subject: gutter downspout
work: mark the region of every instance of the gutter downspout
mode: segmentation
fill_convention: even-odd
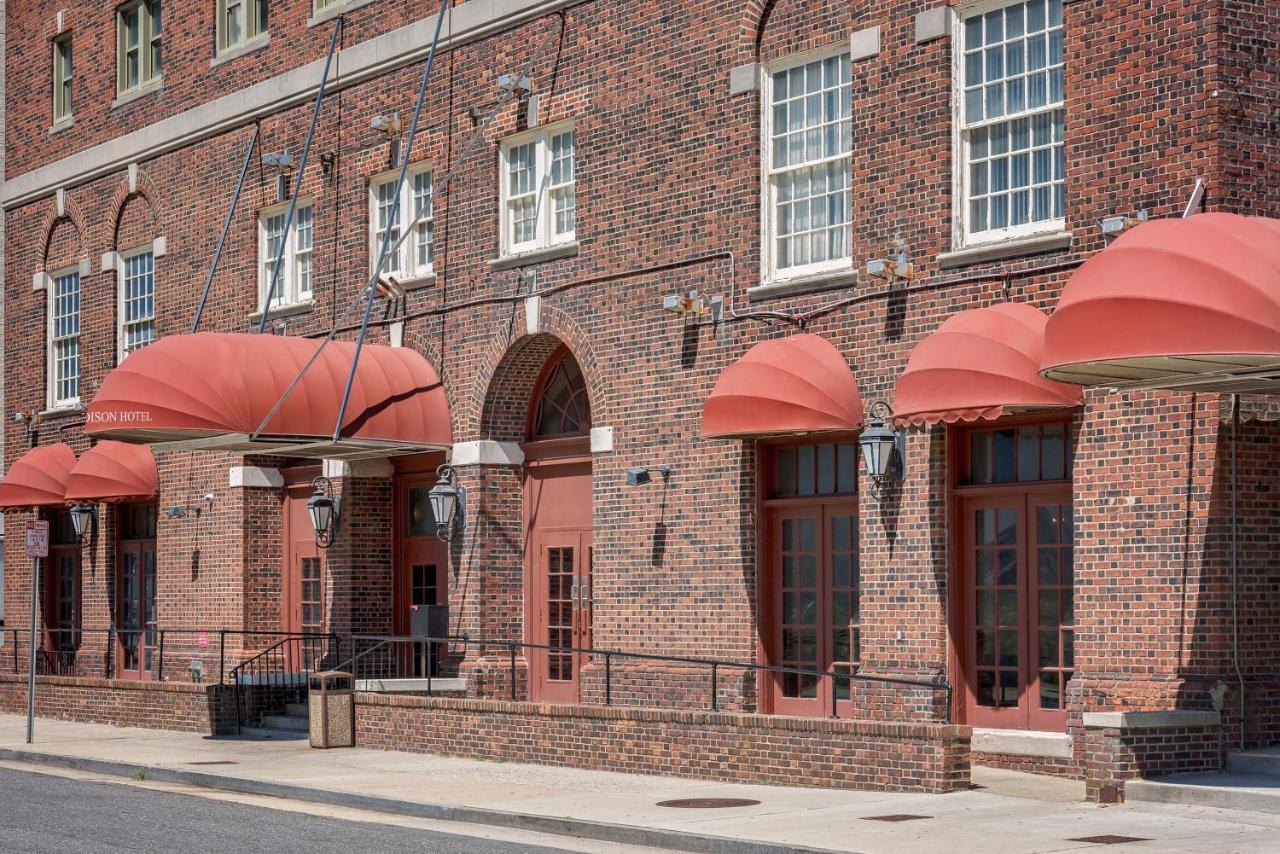
[[[1232,633],[1232,664],[1236,676],[1239,695],[1239,728],[1238,750],[1245,750],[1245,722],[1246,708],[1244,679],[1240,666],[1239,647],[1238,554],[1239,526],[1238,503],[1238,456],[1239,394],[1231,394],[1231,466],[1230,470],[1231,490],[1231,524],[1230,547]]]

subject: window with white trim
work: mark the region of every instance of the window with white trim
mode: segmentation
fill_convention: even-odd
[[[123,360],[130,352],[145,346],[154,340],[155,301],[154,254],[151,246],[122,255],[120,265],[120,285],[118,319],[118,359]]]
[[[576,238],[576,177],[575,162],[576,134],[572,125],[562,123],[512,137],[502,142],[500,176],[502,255],[511,255],[571,242]]]
[[[1063,229],[1065,224],[1064,63],[1063,0],[1027,0],[963,14],[957,48],[960,54],[957,95],[961,119],[957,176],[960,182],[958,219],[962,224],[962,244],[971,244]]]
[[[73,406],[80,402],[80,273],[78,268],[70,268],[53,273],[49,278],[49,299],[48,402],[51,409]]]
[[[409,280],[430,275],[433,271],[434,253],[433,210],[432,198],[433,188],[431,171],[423,166],[410,169],[401,191],[401,199],[394,221],[391,215],[395,200],[398,171],[376,177],[370,184],[370,266],[376,263],[384,234],[390,229],[391,237],[386,263],[382,266],[382,274],[401,280]],[[410,227],[413,235],[397,248],[395,244]]]
[[[148,85],[160,79],[162,70],[161,64],[162,0],[136,0],[119,8],[117,12],[117,94],[124,95]]]
[[[223,52],[242,46],[266,34],[267,30],[269,0],[217,0],[217,51]]]
[[[71,33],[65,33],[53,40],[53,119],[54,123],[69,119],[72,115],[73,63]]]
[[[282,243],[286,242],[279,274],[275,280],[275,290],[269,306],[273,309],[310,302],[312,297],[313,206],[310,200],[299,200],[295,212],[292,226],[285,242],[285,222],[288,208],[287,204],[267,209],[259,213],[259,310],[265,305],[268,289],[271,285],[276,258]]]
[[[764,208],[765,283],[850,267],[851,255],[851,123],[852,83],[850,54],[847,49],[824,56],[792,58],[769,68],[765,85],[764,136],[765,204]]]

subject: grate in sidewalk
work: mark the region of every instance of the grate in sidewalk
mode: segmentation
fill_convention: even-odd
[[[714,809],[743,807],[759,805],[761,801],[746,799],[724,798],[692,798],[688,799],[680,799],[657,802],[657,806],[663,807],[689,809]]]
[[[879,816],[862,817],[862,820],[889,822],[895,823],[908,821],[929,819],[934,817],[930,816],[907,814],[891,814]]]
[[[214,761],[196,761],[184,763],[188,765],[199,766],[237,765],[238,763],[234,761],[220,760]]]
[[[1107,845],[1131,843],[1133,842],[1150,841],[1150,839],[1111,834],[1093,836],[1066,840],[1068,841]]]

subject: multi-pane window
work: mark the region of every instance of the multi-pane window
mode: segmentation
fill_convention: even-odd
[[[80,275],[77,268],[53,274],[49,297],[50,314],[49,327],[49,399],[50,409],[74,405],[80,401]]]
[[[162,71],[161,62],[162,0],[138,0],[120,8],[117,13],[117,54],[118,58],[117,81],[118,94],[126,94],[158,80]]]
[[[960,144],[963,162],[957,171],[963,183],[961,219],[965,239],[978,241],[1059,228],[1065,217],[1064,77],[1063,0],[1026,0],[964,17],[961,32],[960,107],[962,115]]]
[[[851,256],[851,60],[848,52],[796,63],[772,70],[768,76],[764,150],[766,182],[765,236],[767,251],[766,281],[846,266]]]
[[[67,33],[60,36],[53,41],[53,119],[55,123],[70,118],[72,114],[73,63],[71,34]]]
[[[126,255],[122,259],[119,303],[118,358],[122,359],[134,350],[145,346],[154,340],[155,296],[154,263],[154,252],[150,248]]]
[[[313,207],[311,202],[299,200],[289,234],[285,236],[285,222],[287,215],[287,206],[270,209],[259,214],[259,292],[260,306],[266,305],[268,290],[274,285],[270,301],[271,308],[299,304],[312,298]],[[280,257],[280,270],[276,273],[276,257]]]
[[[408,173],[402,189],[399,206],[395,206],[398,172],[376,178],[371,186],[371,225],[370,264],[376,263],[384,235],[391,233],[387,257],[381,269],[383,274],[403,279],[429,275],[432,271],[434,258],[432,188],[432,173],[427,170],[419,169]],[[397,243],[410,228],[412,237],[397,248]]]
[[[500,184],[502,203],[502,254],[513,254],[573,241],[576,229],[576,135],[572,127],[557,125],[503,141]]]
[[[977,431],[970,433],[968,474],[963,485],[1007,484],[1021,482],[1062,480],[1070,477],[1071,451],[1069,431],[1065,422]]]
[[[269,0],[217,0],[217,50],[221,52],[241,46],[265,34],[267,29]]]

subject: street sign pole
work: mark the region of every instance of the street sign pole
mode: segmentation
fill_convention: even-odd
[[[26,743],[30,745],[33,741],[35,698],[36,651],[37,637],[37,607],[38,593],[43,559],[36,556],[33,560],[33,573],[30,615],[30,636],[27,713]]]
[[[26,554],[33,559],[29,631],[30,635],[27,711],[26,743],[30,745],[33,741],[35,700],[35,687],[38,603],[38,599],[43,561],[48,556],[49,522],[42,520],[28,520],[25,527],[25,544]]]

